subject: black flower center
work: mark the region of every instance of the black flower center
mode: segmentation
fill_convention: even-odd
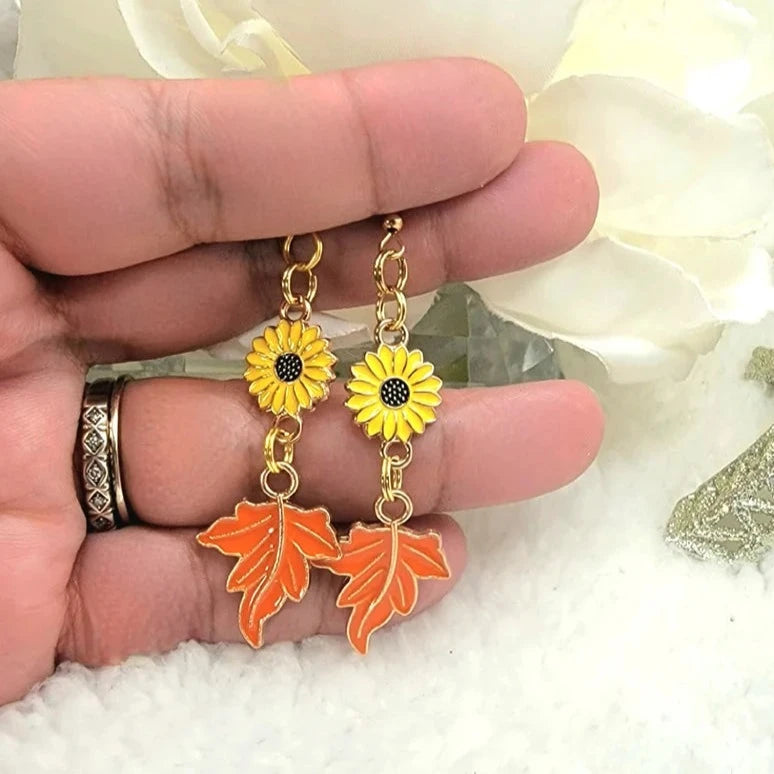
[[[403,406],[408,402],[410,395],[409,385],[402,378],[392,377],[383,382],[380,389],[380,396],[383,403],[388,407],[397,409]]]
[[[303,362],[300,356],[294,353],[284,353],[277,358],[274,368],[278,379],[283,382],[289,383],[295,381],[301,376],[303,369]]]

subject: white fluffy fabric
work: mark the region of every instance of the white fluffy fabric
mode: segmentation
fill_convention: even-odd
[[[207,647],[190,643],[165,656],[133,659],[119,667],[93,671],[69,664],[21,703],[0,711],[0,772],[323,772],[614,772],[769,772],[774,770],[774,556],[760,565],[732,569],[690,559],[665,545],[661,533],[675,501],[738,454],[766,428],[774,415],[774,397],[762,386],[740,378],[753,345],[774,341],[773,322],[729,331],[714,354],[703,359],[687,383],[608,390],[603,397],[609,414],[608,436],[601,459],[583,478],[565,490],[530,503],[464,515],[471,564],[456,590],[433,611],[376,637],[367,660],[351,653],[344,641],[330,637],[271,647],[256,653],[241,645]]]

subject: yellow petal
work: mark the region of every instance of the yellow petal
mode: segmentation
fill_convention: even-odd
[[[345,405],[352,410],[359,410],[367,406],[380,404],[376,395],[375,395],[353,394],[346,400]]]
[[[304,375],[309,379],[321,382],[326,383],[332,380],[334,376],[333,372],[329,368],[309,367],[304,367]]]
[[[289,341],[290,323],[285,319],[281,319],[276,328],[276,332],[280,347],[283,351],[287,351],[289,348]]]
[[[395,350],[394,354],[393,371],[395,375],[400,377],[404,375],[408,357],[408,352],[404,346],[400,346]]]
[[[409,406],[404,407],[404,416],[413,431],[418,434],[424,433],[425,425],[423,419]]]
[[[406,442],[409,440],[412,434],[412,429],[406,418],[401,413],[397,417],[397,436],[401,441]]]
[[[303,382],[303,380],[299,379],[294,383],[293,388],[300,407],[308,409],[312,404],[312,399],[310,394]]]
[[[271,327],[267,327],[264,332],[264,338],[270,350],[275,353],[279,353],[282,351],[277,337],[276,330]]]
[[[287,385],[283,383],[279,383],[272,399],[271,408],[274,413],[280,413],[285,404],[285,397],[287,390]]]
[[[383,436],[385,440],[390,440],[395,437],[397,427],[396,414],[393,410],[389,410],[385,412],[383,431]]]
[[[250,394],[255,395],[259,394],[261,391],[265,390],[272,384],[277,381],[271,376],[262,376],[249,384],[249,390]]]
[[[255,352],[251,352],[246,355],[246,359],[249,364],[260,367],[270,367],[273,363],[274,357],[271,353]]]
[[[287,413],[294,415],[298,413],[299,407],[298,398],[297,400],[293,383],[286,386],[285,402],[284,405]]]
[[[358,394],[364,395],[375,396],[378,391],[378,386],[368,382],[357,380],[350,380],[346,386],[348,391]]]
[[[436,376],[432,376],[418,383],[412,384],[412,393],[438,393],[442,386],[442,382],[440,378]]]
[[[387,345],[381,344],[378,349],[377,355],[379,360],[382,364],[387,375],[393,375],[394,371],[393,366],[394,357],[393,352]]]
[[[430,363],[425,363],[418,368],[406,379],[410,385],[416,385],[429,377],[433,374],[434,366]]]
[[[320,338],[321,330],[317,325],[307,327],[303,332],[301,336],[298,349],[300,350],[306,347],[314,341]]]
[[[274,395],[278,388],[279,384],[274,382],[257,396],[259,405],[262,409],[268,409],[272,401]]]
[[[384,416],[385,412],[380,411],[374,418],[369,421],[365,428],[368,436],[371,437],[380,433],[382,429]]]
[[[309,359],[305,358],[304,362],[309,366],[316,367],[328,367],[332,365],[336,362],[335,356],[328,352],[322,352]]]
[[[252,344],[253,349],[256,353],[268,355],[271,355],[271,350],[265,338],[263,337],[260,337],[253,339]]]
[[[294,351],[298,349],[298,345],[303,331],[303,324],[301,320],[297,320],[292,323],[289,332],[289,348]]]
[[[365,361],[368,367],[380,381],[388,377],[383,364],[375,352],[367,352],[365,355]]]
[[[308,380],[303,374],[299,381],[303,384],[313,401],[317,400],[325,395],[325,389],[324,385],[316,381],[309,379]]]
[[[411,403],[414,404],[414,403],[432,407],[438,406],[442,401],[441,397],[437,393],[431,392],[412,392]]]
[[[302,356],[305,360],[327,349],[328,343],[326,339],[317,338],[303,349]]]
[[[408,378],[424,361],[423,353],[419,349],[411,351],[408,355],[407,362],[403,374],[404,378]]]
[[[258,379],[271,374],[273,372],[266,368],[249,367],[244,371],[243,376],[246,380],[251,381]]]
[[[414,412],[427,424],[434,422],[436,418],[435,412],[433,408],[428,406],[412,402],[411,407]]]
[[[377,402],[365,407],[357,413],[356,417],[357,423],[364,424],[371,421],[371,420],[382,412],[382,406]]]
[[[381,381],[371,370],[366,364],[361,362],[362,363],[356,363],[351,366],[351,373],[356,379],[366,381],[378,386]]]

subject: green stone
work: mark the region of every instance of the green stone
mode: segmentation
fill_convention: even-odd
[[[448,387],[491,386],[563,378],[551,342],[497,316],[487,308],[479,294],[464,283],[446,285],[437,294],[432,306],[411,331],[409,346],[423,351],[426,360],[434,364],[436,372]],[[349,366],[361,359],[366,351],[372,348],[372,344],[366,341],[363,345],[335,351],[338,357],[337,374],[345,379],[349,374]]]
[[[490,386],[562,378],[551,342],[499,317],[487,308],[479,294],[465,284],[457,283],[448,285],[439,290],[431,307],[411,331],[409,347],[422,349],[426,360],[433,363],[436,371],[447,387]],[[223,359],[202,351],[190,353],[145,361],[94,367],[89,374],[89,380],[127,374],[138,378],[173,375],[215,379],[241,378],[245,368],[244,358]],[[339,360],[336,368],[337,376],[348,379],[350,365],[362,359],[365,352],[374,347],[370,339],[359,345],[335,350]]]

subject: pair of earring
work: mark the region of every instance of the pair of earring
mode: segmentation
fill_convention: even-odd
[[[268,499],[263,503],[239,502],[233,515],[219,519],[197,537],[199,544],[239,558],[227,579],[227,591],[242,593],[238,623],[245,640],[256,649],[262,644],[264,623],[288,600],[299,602],[308,590],[312,565],[348,578],[337,599],[337,606],[351,609],[347,630],[348,640],[357,651],[366,654],[371,634],[386,624],[394,614],[409,615],[417,603],[417,580],[451,576],[438,533],[417,532],[404,527],[413,514],[413,502],[403,487],[403,473],[413,459],[412,439],[436,419],[441,383],[419,350],[409,350],[405,292],[408,276],[405,248],[398,237],[404,222],[396,214],[383,220],[384,233],[373,269],[376,292],[376,349],[352,366],[345,404],[369,438],[380,439],[381,493],[373,506],[377,524],[356,522],[347,536],[339,540],[326,507],[303,509],[291,503],[300,483],[294,464],[295,447],[302,434],[303,414],[328,397],[336,359],[319,327],[309,323],[318,282],[314,271],[323,257],[323,243],[314,233],[314,252],[305,262],[292,256],[293,235],[285,239],[282,251],[285,262],[279,322],[253,341],[245,377],[260,408],[275,417],[264,442],[265,466],[260,477],[261,489]],[[303,292],[294,289],[296,274],[306,278]]]

